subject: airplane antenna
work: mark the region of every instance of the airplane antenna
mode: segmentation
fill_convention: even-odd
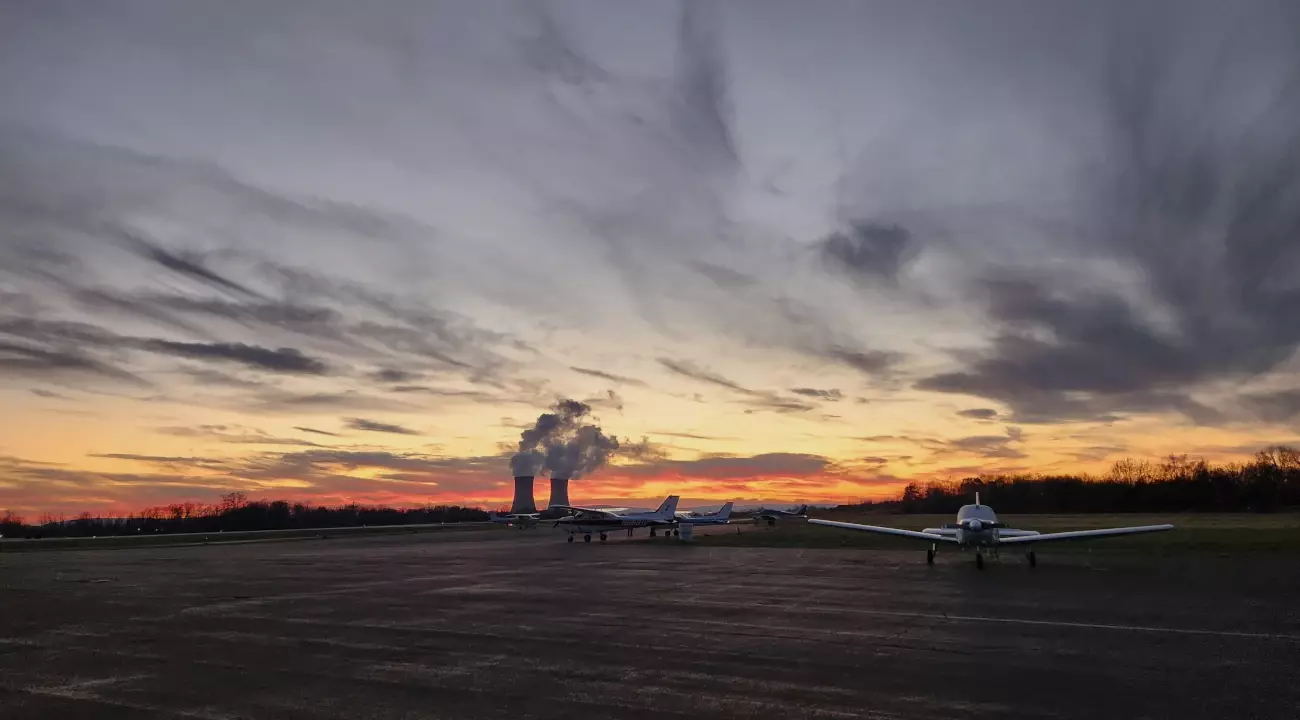
[[[976,506],[980,505],[979,494],[978,490],[975,493],[975,504]]]

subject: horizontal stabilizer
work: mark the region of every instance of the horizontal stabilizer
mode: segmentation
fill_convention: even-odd
[[[905,537],[933,542],[945,542],[956,543],[957,541],[955,537],[933,533],[905,530],[896,528],[876,526],[816,519],[810,519],[808,523],[844,529]]]
[[[1174,529],[1174,525],[1168,524],[1140,526],[1049,533],[1000,538],[999,544],[1005,545],[1057,541],[1138,534],[1165,531]]]

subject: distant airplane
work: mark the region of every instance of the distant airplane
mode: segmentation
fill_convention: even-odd
[[[756,519],[762,519],[766,520],[769,527],[774,527],[779,519],[785,519],[806,518],[806,516],[808,506],[805,504],[793,510],[760,509],[751,514]]]
[[[816,519],[808,520],[810,524],[913,538],[932,542],[927,554],[927,563],[933,564],[939,542],[952,543],[964,549],[974,547],[976,564],[980,570],[984,567],[984,551],[989,551],[996,555],[1000,546],[1147,533],[1171,530],[1175,527],[1170,524],[1139,526],[1047,533],[1013,529],[1000,522],[990,506],[980,504],[978,491],[975,495],[975,504],[960,507],[955,524],[946,524],[940,528],[929,528],[919,531]],[[1036,556],[1032,549],[1025,554],[1031,566],[1036,566]]]
[[[728,524],[734,503],[729,501],[718,510],[712,513],[705,513],[686,511],[676,512],[676,523],[681,524],[697,525],[716,524]]]
[[[490,512],[489,517],[490,522],[500,524],[504,524],[518,527],[522,529],[529,528],[537,528],[540,513],[511,513],[500,515],[494,512]]]
[[[680,496],[672,495],[665,499],[658,509],[652,512],[637,512],[555,505],[549,508],[570,511],[573,515],[561,518],[555,522],[554,527],[564,526],[564,530],[569,533],[568,542],[573,542],[575,534],[583,534],[585,542],[591,542],[593,533],[597,533],[602,542],[607,541],[607,533],[613,530],[626,529],[630,537],[636,527],[649,527],[651,537],[656,536],[658,528],[663,528],[666,533],[676,532],[674,528],[678,522],[675,512]]]

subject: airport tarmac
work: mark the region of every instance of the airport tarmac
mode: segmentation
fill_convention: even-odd
[[[274,543],[0,554],[0,717],[6,718],[510,718],[1101,718],[1295,718],[1300,698],[1300,575],[1288,560],[1194,556],[1158,561],[1143,556],[1041,555],[1034,570],[1009,555],[980,573],[967,556],[951,552],[930,568],[919,551],[710,548],[666,540],[567,544],[559,531],[494,529],[450,543],[432,534]]]

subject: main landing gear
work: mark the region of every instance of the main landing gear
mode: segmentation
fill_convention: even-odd
[[[934,563],[937,552],[937,548],[936,545],[932,544],[931,548],[927,550],[927,556],[926,560],[928,565],[933,565]]]
[[[574,538],[573,534],[569,534],[568,539],[567,537],[567,542],[571,543],[574,542]]]
[[[584,537],[584,542],[590,543],[592,540],[592,538],[591,534],[585,534]]]
[[[601,542],[605,542],[607,541],[607,537],[605,533],[600,533],[599,537]]]
[[[649,530],[649,536],[651,537],[655,537],[657,536],[657,532],[655,528],[651,527]]]

